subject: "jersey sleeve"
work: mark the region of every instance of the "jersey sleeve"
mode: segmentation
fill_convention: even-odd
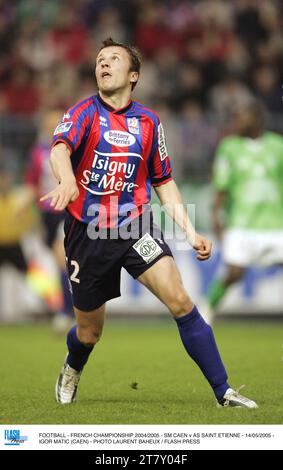
[[[216,190],[221,191],[227,191],[231,185],[233,172],[232,169],[232,164],[229,149],[229,143],[225,138],[219,145],[217,149],[213,166],[213,184]]]
[[[68,110],[64,115],[61,121],[56,128],[54,132],[53,139],[53,146],[60,142],[65,143],[72,153],[78,148],[87,131],[89,120],[88,108],[82,105],[78,104]]]
[[[153,143],[152,147],[153,151],[153,158],[151,163],[150,172],[150,178],[152,186],[156,187],[168,182],[173,179],[171,174],[172,172],[172,167],[170,159],[168,155],[165,138],[164,130],[162,124],[158,118],[158,125],[154,129]]]

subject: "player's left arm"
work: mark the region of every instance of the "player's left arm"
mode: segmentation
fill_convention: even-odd
[[[212,243],[204,237],[196,232],[190,220],[184,205],[180,191],[174,180],[169,180],[171,181],[165,182],[161,185],[154,188],[162,206],[163,206],[170,217],[175,221],[182,231],[186,233],[188,242],[197,252],[197,259],[202,260],[207,260],[211,255]]]

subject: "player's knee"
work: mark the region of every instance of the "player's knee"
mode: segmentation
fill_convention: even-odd
[[[77,335],[78,333],[78,338],[80,342],[87,346],[93,346],[98,343],[101,337],[102,333],[102,329],[98,328],[89,327],[87,328],[79,328],[78,326]]]
[[[171,302],[170,303],[169,307],[171,312],[174,316],[178,316],[183,315],[189,312],[193,308],[193,304],[190,298],[184,289],[180,289],[180,290],[175,292]]]

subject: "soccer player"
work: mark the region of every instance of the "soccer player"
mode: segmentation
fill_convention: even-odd
[[[234,134],[223,139],[218,148],[214,164],[213,183],[216,190],[213,217],[213,224],[217,236],[222,242],[223,259],[227,266],[227,271],[224,277],[216,280],[212,283],[208,296],[207,319],[211,322],[214,316],[214,312],[230,286],[242,278],[248,266],[269,266],[283,263],[283,137],[278,134],[264,130],[263,110],[257,100],[253,99],[246,104],[237,108],[233,114],[233,122]],[[222,215],[226,208],[226,220]]]
[[[68,213],[65,223],[65,245],[70,282],[72,286],[76,324],[67,335],[68,354],[56,384],[56,400],[63,404],[75,401],[80,376],[89,356],[102,334],[106,301],[120,295],[120,274],[122,266],[166,305],[176,321],[183,344],[188,354],[197,364],[212,388],[218,402],[221,406],[257,407],[256,403],[242,396],[228,385],[226,371],[220,357],[211,327],[205,323],[183,286],[180,274],[161,231],[153,222],[149,204],[151,185],[155,190],[162,205],[167,205],[167,211],[186,234],[188,241],[197,252],[197,258],[202,261],[210,257],[212,243],[194,231],[183,205],[180,193],[171,174],[171,165],[167,153],[162,125],[154,112],[130,98],[139,77],[141,61],[138,51],[130,46],[115,42],[110,38],[104,41],[96,59],[96,76],[99,92],[70,108],[55,131],[51,159],[52,168],[59,183],[55,189],[41,199],[50,199],[55,210],[67,209]],[[116,237],[116,227],[120,231]]]

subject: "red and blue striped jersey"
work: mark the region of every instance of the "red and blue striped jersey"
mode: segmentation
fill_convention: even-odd
[[[145,207],[149,204],[151,196],[151,186],[159,186],[171,180],[171,163],[167,152],[163,127],[156,113],[148,108],[134,101],[130,101],[126,106],[120,109],[114,109],[102,100],[98,94],[78,103],[67,111],[64,115],[62,121],[55,130],[53,140],[53,145],[63,141],[71,151],[71,162],[79,190],[79,197],[66,208],[77,220],[88,223],[99,214],[99,227],[114,227],[121,226],[125,220],[133,219],[143,213]]]

